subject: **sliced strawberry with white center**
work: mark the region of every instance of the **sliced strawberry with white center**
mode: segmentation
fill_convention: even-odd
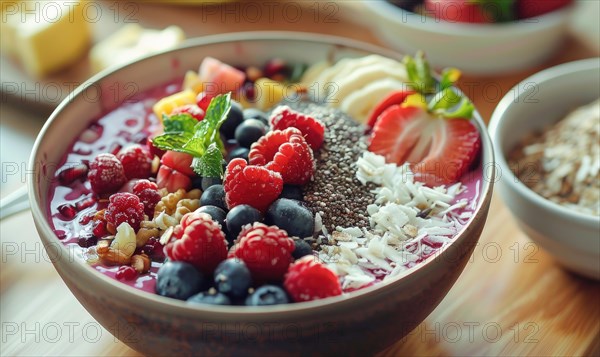
[[[398,91],[394,91],[390,93],[379,102],[372,110],[369,116],[367,123],[367,128],[373,128],[377,120],[382,113],[387,109],[393,105],[399,104],[403,103],[407,96],[415,93],[414,91],[406,90],[400,90]]]
[[[415,174],[415,178],[431,186],[454,183],[466,172],[477,156],[481,145],[479,132],[471,122],[465,119],[450,119],[432,114],[422,107],[394,105],[383,112],[376,123],[372,135],[369,150],[385,157],[387,162],[399,165],[409,162]]]

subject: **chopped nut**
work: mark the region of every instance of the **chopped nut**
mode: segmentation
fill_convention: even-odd
[[[136,247],[140,247],[144,246],[151,237],[159,237],[160,235],[160,231],[156,228],[140,228],[137,233],[136,236]]]
[[[159,157],[155,155],[152,161],[151,170],[152,173],[154,174],[158,172],[160,164],[160,159]]]
[[[163,234],[160,239],[159,241],[162,246],[166,245],[171,239],[174,229],[173,227],[169,227]]]
[[[132,258],[121,251],[108,247],[105,251],[103,248],[102,252],[97,250],[98,255],[103,262],[109,265],[128,265]]]
[[[186,196],[187,199],[200,199],[202,192],[200,189],[193,189],[189,191]]]
[[[108,239],[103,239],[99,241],[98,242],[96,246],[96,251],[98,255],[100,255],[107,252],[109,250],[112,240]]]
[[[194,211],[200,207],[200,200],[198,199],[183,199],[177,203],[177,207],[179,208],[184,207],[188,208],[189,212]]]
[[[145,254],[136,254],[131,257],[131,266],[139,273],[145,273],[149,271],[151,263],[150,258]]]
[[[93,217],[94,222],[95,221],[100,220],[105,220],[105,213],[106,209],[102,209],[102,210],[97,211]]]

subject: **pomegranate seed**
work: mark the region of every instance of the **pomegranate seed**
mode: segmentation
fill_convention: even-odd
[[[96,203],[96,199],[92,196],[88,197],[87,197],[77,202],[76,203],[76,207],[78,211],[88,208],[92,206]]]
[[[91,233],[85,233],[85,234],[81,236],[78,239],[78,245],[84,248],[88,248],[93,246],[97,244],[97,238]]]
[[[67,237],[67,233],[64,231],[60,230],[56,230],[55,233],[58,239],[61,240],[65,239]]]
[[[88,167],[83,163],[75,166],[67,168],[63,170],[58,174],[59,182],[63,185],[68,185],[72,183],[76,180],[86,177],[88,171]]]
[[[159,241],[159,239],[155,237],[151,237],[143,247],[142,251],[152,258],[155,261],[161,262],[164,261],[165,257],[163,249],[164,247]]]
[[[136,278],[138,273],[137,272],[133,267],[129,266],[120,266],[115,275],[117,279],[122,280],[132,280]]]
[[[76,216],[77,212],[74,206],[70,204],[66,203],[68,204],[62,204],[57,207],[60,214],[64,217],[70,220],[74,218]]]
[[[255,88],[253,84],[252,83],[248,83],[244,85],[243,90],[245,94],[245,97],[250,101],[254,101],[255,99]]]
[[[117,143],[112,143],[110,147],[108,152],[114,155],[117,155],[122,148],[122,146],[121,145]]]
[[[93,216],[92,214],[87,214],[85,215],[84,215],[80,218],[79,223],[82,225],[86,225],[92,220]]]
[[[98,238],[101,238],[107,235],[108,233],[106,226],[106,222],[103,220],[99,220],[94,223],[92,231],[93,235]]]

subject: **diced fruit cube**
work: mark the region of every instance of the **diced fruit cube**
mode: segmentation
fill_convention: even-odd
[[[255,103],[257,107],[262,110],[266,110],[272,107],[283,99],[286,94],[287,90],[285,86],[281,83],[267,78],[259,78],[255,83]]]
[[[169,115],[176,108],[188,104],[196,104],[196,92],[188,89],[171,95],[160,100],[153,106],[153,110],[158,119],[162,121],[163,115]]]
[[[175,169],[173,169],[166,165],[161,165],[157,175],[157,184],[159,188],[166,188],[168,192],[175,192],[180,189],[190,190],[192,186],[192,182],[190,177],[182,173]]]
[[[200,79],[203,84],[203,90],[214,95],[219,94],[223,94],[229,92],[235,92],[241,88],[246,78],[246,74],[239,70],[212,57],[205,57],[199,68],[199,75]]]
[[[195,176],[195,173],[191,167],[193,159],[193,155],[168,150],[161,158],[161,164],[167,166],[180,172],[181,173],[191,177],[191,176]]]

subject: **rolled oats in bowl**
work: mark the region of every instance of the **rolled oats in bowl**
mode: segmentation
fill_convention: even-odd
[[[564,118],[553,125],[544,129],[541,133],[534,133],[524,138],[511,153],[509,157],[510,168],[521,181],[535,192],[552,201],[578,212],[596,216],[600,216],[600,99],[572,111]]]

